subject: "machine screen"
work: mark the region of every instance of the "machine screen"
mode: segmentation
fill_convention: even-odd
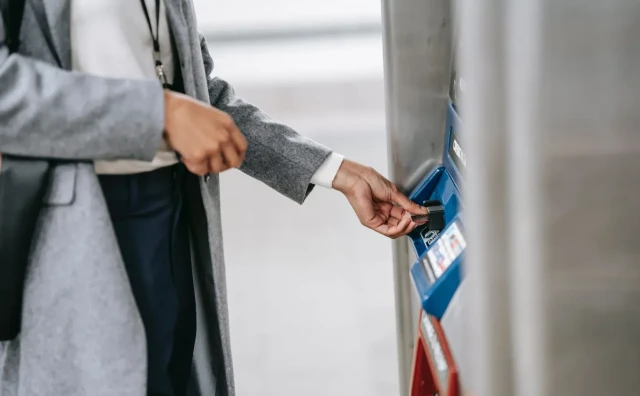
[[[423,264],[427,273],[432,273],[435,279],[439,278],[446,270],[460,255],[466,247],[466,241],[455,221],[446,229],[443,232],[439,239],[430,247],[424,260]]]

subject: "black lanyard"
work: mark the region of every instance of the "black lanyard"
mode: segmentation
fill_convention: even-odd
[[[153,58],[155,62],[155,67],[156,73],[160,81],[165,88],[169,86],[166,76],[164,72],[164,66],[161,60],[160,43],[159,39],[160,29],[160,0],[155,0],[156,10],[156,34],[154,35],[153,29],[150,17],[145,0],[140,0],[147,22],[151,36],[153,44]]]

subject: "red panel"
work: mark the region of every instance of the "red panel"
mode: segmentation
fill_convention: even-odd
[[[435,367],[428,353],[426,342],[422,333],[422,328],[419,324],[418,335],[416,342],[413,365],[413,371],[411,381],[411,391],[410,396],[434,396],[442,387],[439,381]],[[448,392],[446,395],[441,394],[438,396],[459,396],[460,391],[458,380],[458,373],[449,347],[445,336],[439,321],[431,318],[435,330],[441,345],[443,353],[449,367],[449,371],[447,388]],[[422,311],[420,314],[422,319]]]
[[[448,394],[442,396],[459,396],[459,392],[458,371],[455,365],[455,363],[444,332],[440,323],[438,320],[432,318],[432,322],[442,348],[445,359],[449,367],[448,390]]]
[[[416,340],[413,365],[413,369],[411,381],[411,389],[410,396],[433,396],[438,390],[435,384],[434,378],[431,371],[424,343],[421,336],[419,335]]]

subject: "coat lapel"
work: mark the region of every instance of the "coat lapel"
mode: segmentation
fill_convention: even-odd
[[[64,69],[71,69],[71,52],[70,19],[70,4],[71,0],[29,0],[37,16],[45,35],[49,35],[53,48],[50,50],[55,51]]]
[[[177,0],[165,0],[166,12],[174,46],[176,58],[174,60],[176,68],[181,67],[183,82],[185,90],[187,95],[195,96],[192,68],[191,55],[192,48],[189,33],[189,27],[186,23],[184,14],[183,1]]]

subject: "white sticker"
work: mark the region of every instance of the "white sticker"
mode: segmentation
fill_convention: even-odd
[[[466,242],[456,222],[454,223],[444,231],[438,241],[433,244],[427,254],[431,267],[436,278],[439,278],[446,270],[460,255],[466,247]]]
[[[448,365],[438,336],[429,316],[423,313],[422,322],[422,330],[424,338],[427,343],[436,367],[435,367],[439,374],[441,387],[444,384],[448,373]]]
[[[466,242],[457,224],[458,223],[454,223],[445,231],[440,239],[442,241],[446,248],[452,261],[456,260],[464,250],[466,247]]]
[[[433,244],[428,252],[428,257],[435,276],[439,278],[444,271],[449,267],[452,262],[451,258],[448,251],[445,247],[445,245],[442,241],[441,237],[437,242]]]
[[[421,232],[421,236],[427,247],[431,246],[435,240],[438,236],[440,232],[439,230],[430,230],[426,228]]]

